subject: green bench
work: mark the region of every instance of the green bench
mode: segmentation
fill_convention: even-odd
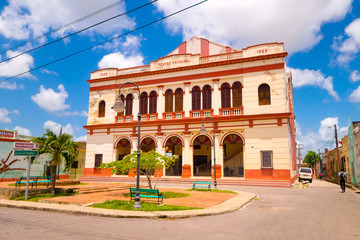
[[[52,177],[50,176],[30,176],[29,179],[29,185],[30,183],[33,188],[34,184],[37,189],[38,183],[47,183],[47,187],[48,187],[52,180]],[[19,189],[21,184],[26,184],[27,178],[28,177],[20,177],[15,183],[15,187],[19,186]]]
[[[18,179],[15,183],[15,187],[19,186],[19,189],[21,184],[26,184],[27,178],[28,177],[20,177],[19,180]],[[29,185],[30,183],[33,188],[34,184],[36,187],[37,177],[35,176],[30,176],[29,179]]]
[[[139,196],[142,198],[157,198],[158,200],[158,204],[163,204],[163,197],[162,193],[160,193],[158,189],[147,189],[139,188]],[[136,194],[136,188],[129,188],[130,192],[130,201],[135,200]]]
[[[40,183],[47,183],[47,188],[52,181],[52,177],[50,176],[38,176],[36,183],[36,188],[37,186],[37,184]]]
[[[206,181],[194,181],[192,188],[194,191],[197,188],[207,188],[209,192],[210,190],[211,192],[211,186],[212,182],[208,181],[210,182]]]

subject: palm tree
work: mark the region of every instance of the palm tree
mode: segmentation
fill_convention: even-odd
[[[38,150],[40,155],[45,153],[50,154],[51,158],[50,164],[52,180],[51,191],[52,196],[56,195],[55,194],[56,172],[56,168],[61,165],[62,161],[65,161],[65,169],[69,169],[72,163],[75,159],[78,153],[78,148],[77,143],[73,141],[73,138],[71,134],[63,133],[60,129],[60,134],[56,135],[54,132],[47,128],[45,133],[40,137],[35,137],[30,140],[33,142],[41,144]]]

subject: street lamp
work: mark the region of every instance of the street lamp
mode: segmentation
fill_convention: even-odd
[[[215,146],[215,127],[213,118],[209,116],[202,118],[202,126],[200,130],[200,134],[201,134],[205,135],[207,132],[204,126],[204,120],[208,118],[212,120],[213,126],[213,137],[214,153],[214,186],[215,190],[217,188],[216,173],[216,163]]]
[[[140,124],[141,120],[140,105],[141,107],[140,100],[140,89],[138,85],[134,83],[130,82],[125,82],[120,86],[118,95],[114,105],[112,108],[113,108],[115,112],[120,113],[124,111],[125,109],[124,102],[122,101],[120,93],[123,86],[129,84],[135,85],[138,91],[139,106],[138,119],[138,141],[137,148],[138,146],[137,153],[137,171],[136,169],[137,174],[136,187],[136,191],[135,202],[133,208],[137,209],[141,208],[139,190],[140,170]]]

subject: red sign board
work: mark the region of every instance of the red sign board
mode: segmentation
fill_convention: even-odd
[[[15,132],[13,131],[4,130],[0,130],[0,137],[7,138],[14,138],[15,136]]]
[[[14,148],[17,149],[34,149],[38,148],[37,144],[36,143],[26,142],[14,142]]]

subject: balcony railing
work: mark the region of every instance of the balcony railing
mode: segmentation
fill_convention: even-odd
[[[172,119],[182,119],[184,116],[184,111],[180,111],[178,112],[167,112],[163,113],[163,119],[169,120]]]
[[[205,110],[190,110],[190,116],[194,118],[200,118],[210,116],[208,117],[213,116],[213,109],[209,109]]]
[[[233,107],[229,108],[219,108],[219,115],[222,116],[229,116],[244,115],[243,108],[244,107]],[[190,110],[190,118],[194,118],[213,117],[214,115],[214,110],[212,109],[209,109],[205,110]],[[181,111],[177,112],[168,112],[162,113],[163,119],[166,120],[182,119],[185,118],[185,111]],[[124,116],[116,116],[116,122],[118,123],[127,122],[131,122],[135,120],[133,115],[128,115]],[[141,117],[141,121],[151,121],[158,120],[158,113],[154,113],[156,114],[142,114]]]
[[[234,107],[230,108],[220,108],[219,110],[219,114],[222,116],[240,115],[243,115],[243,107]]]

